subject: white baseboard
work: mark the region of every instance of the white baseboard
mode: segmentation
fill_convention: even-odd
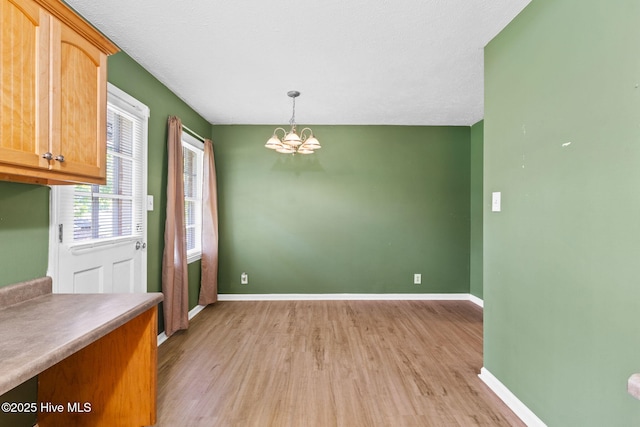
[[[429,294],[423,293],[415,294],[403,293],[397,294],[341,293],[335,294],[218,294],[218,301],[278,301],[311,300],[448,300],[471,301],[479,305],[475,300],[482,301],[478,298],[469,294]]]
[[[469,294],[469,301],[470,301],[483,308],[484,307],[483,300],[471,294]]]
[[[168,338],[164,331],[157,335],[157,346],[159,346],[165,342]]]
[[[188,312],[188,319],[190,320],[203,310],[206,306],[198,305]],[[157,345],[159,346],[167,340],[168,338],[165,333],[166,332],[161,332],[157,337]]]
[[[196,305],[193,309],[189,311],[188,315],[188,319],[190,320],[202,311],[206,306],[200,305]]]
[[[492,374],[487,369],[483,367],[480,374],[478,375],[483,382],[516,414],[528,427],[547,427],[545,423],[541,420],[523,403],[503,384]]]

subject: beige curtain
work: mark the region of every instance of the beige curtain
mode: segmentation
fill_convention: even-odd
[[[199,299],[199,305],[207,305],[217,301],[218,245],[218,218],[216,174],[212,141],[207,139],[204,142],[203,201],[202,234],[201,285]]]
[[[172,116],[168,120],[168,138],[167,142],[168,158],[167,200],[162,275],[162,289],[164,296],[163,311],[165,332],[167,336],[171,336],[175,331],[188,328],[188,292],[187,263],[185,241],[184,205],[183,160],[181,137],[182,131],[182,125],[179,118]]]

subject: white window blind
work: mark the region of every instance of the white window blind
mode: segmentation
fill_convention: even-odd
[[[202,203],[203,163],[203,154],[204,146],[202,142],[183,132],[182,137],[182,141],[184,168],[185,217],[185,237],[188,261],[191,262],[197,259],[201,256]]]
[[[78,244],[112,240],[120,238],[143,238],[143,217],[146,213],[143,202],[144,198],[143,192],[144,154],[147,116],[130,104],[115,96],[110,91],[107,112],[107,185],[76,185],[73,194],[73,242]]]

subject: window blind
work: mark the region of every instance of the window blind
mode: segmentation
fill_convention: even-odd
[[[147,117],[137,112],[134,107],[114,97],[110,97],[107,110],[107,181],[105,185],[76,185],[73,192],[73,243],[84,243],[122,238],[143,238],[144,228],[143,217],[146,213],[144,206],[143,182],[145,146],[144,142]]]

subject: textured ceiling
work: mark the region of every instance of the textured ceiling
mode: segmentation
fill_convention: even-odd
[[[286,124],[291,116],[291,99],[285,94],[294,88],[303,94],[296,100],[296,121],[304,124],[471,125],[483,118],[483,49],[531,0],[331,0],[194,0],[186,1],[164,0],[66,0],[70,5],[212,124]]]

